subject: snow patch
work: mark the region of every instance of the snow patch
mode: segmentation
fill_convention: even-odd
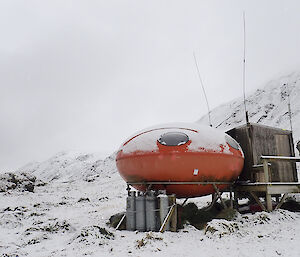
[[[172,123],[155,126],[148,128],[133,135],[121,146],[120,150],[123,150],[123,154],[127,154],[135,152],[156,152],[159,150],[158,145],[158,140],[163,134],[173,132],[182,132],[188,136],[191,142],[187,147],[188,150],[198,152],[210,150],[216,152],[222,152],[228,154],[233,154],[230,151],[223,132],[214,128],[209,127],[200,125],[195,123]]]

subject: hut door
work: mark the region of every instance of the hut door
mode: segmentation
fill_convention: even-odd
[[[288,135],[275,135],[276,152],[278,156],[291,156],[290,144]],[[288,162],[277,162],[278,172],[278,178],[280,182],[286,182],[293,181],[293,171],[292,164]]]

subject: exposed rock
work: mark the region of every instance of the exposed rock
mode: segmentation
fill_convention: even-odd
[[[300,203],[296,201],[293,199],[288,199],[287,201],[282,204],[281,209],[283,209],[294,212],[300,212]]]
[[[95,226],[90,226],[82,228],[80,234],[72,241],[74,242],[85,243],[83,244],[89,245],[93,245],[98,244],[99,246],[107,244],[109,240],[113,240],[115,236],[114,235],[113,233],[109,231],[105,228],[94,225]]]
[[[35,185],[40,186],[45,184],[41,181],[36,179],[36,177],[30,174],[22,172],[23,173],[6,173],[0,174],[0,192],[6,192],[12,190],[18,190],[23,191],[34,192]]]
[[[205,225],[210,221],[217,217],[221,212],[223,208],[220,203],[215,203],[210,209],[206,208],[198,209],[198,207],[193,203],[188,203],[188,204],[182,207],[183,206],[178,206],[178,214],[179,212],[178,224],[179,228],[183,228],[183,224],[189,223],[198,229],[204,229]]]

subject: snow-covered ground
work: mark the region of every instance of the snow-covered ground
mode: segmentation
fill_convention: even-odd
[[[118,173],[115,164],[115,154],[103,159],[98,154],[84,154],[76,152],[62,152],[43,162],[28,164],[12,174],[0,174],[0,256],[154,256],[234,256],[300,256],[300,213],[296,213],[280,210],[269,213],[262,212],[254,214],[238,215],[233,221],[219,220],[213,220],[209,222],[204,230],[197,230],[192,225],[187,225],[177,233],[167,232],[163,233],[118,231],[106,224],[111,215],[125,211],[126,185]],[[290,125],[286,113],[287,105],[286,84],[290,85],[295,139],[300,139],[300,101],[296,101],[300,95],[300,73],[295,73],[291,75],[269,83],[266,87],[249,96],[249,112],[251,121],[286,128]],[[235,100],[212,111],[212,121],[224,130],[243,122],[243,108],[241,100]],[[202,206],[208,203],[209,196],[190,200]],[[31,189],[29,185],[35,185],[33,193]],[[206,122],[204,117],[201,122]]]
[[[180,256],[222,256],[226,255],[235,256],[299,256],[300,250],[300,214],[281,210],[270,213],[263,212],[252,215],[239,215],[234,221],[214,220],[208,223],[206,230],[197,230],[189,224],[177,233],[168,232],[162,233],[152,233],[117,231],[107,225],[110,216],[125,210],[126,186],[116,170],[114,159],[115,155],[102,160],[93,155],[84,155],[77,153],[61,153],[42,163],[28,165],[18,171],[32,174],[46,183],[35,187],[34,193],[26,191],[19,187],[0,194],[0,253],[4,256],[106,256],[110,255],[121,256]],[[209,199],[208,197],[194,199],[198,206],[205,205]]]

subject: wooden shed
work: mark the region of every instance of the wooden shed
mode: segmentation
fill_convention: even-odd
[[[265,180],[261,156],[295,156],[292,132],[290,131],[252,123],[250,123],[234,128],[225,132],[234,138],[242,147],[245,157],[245,162],[243,170],[239,178],[240,181],[261,182],[266,182]],[[298,182],[296,164],[291,162],[275,162],[270,164],[269,169],[269,182]]]

